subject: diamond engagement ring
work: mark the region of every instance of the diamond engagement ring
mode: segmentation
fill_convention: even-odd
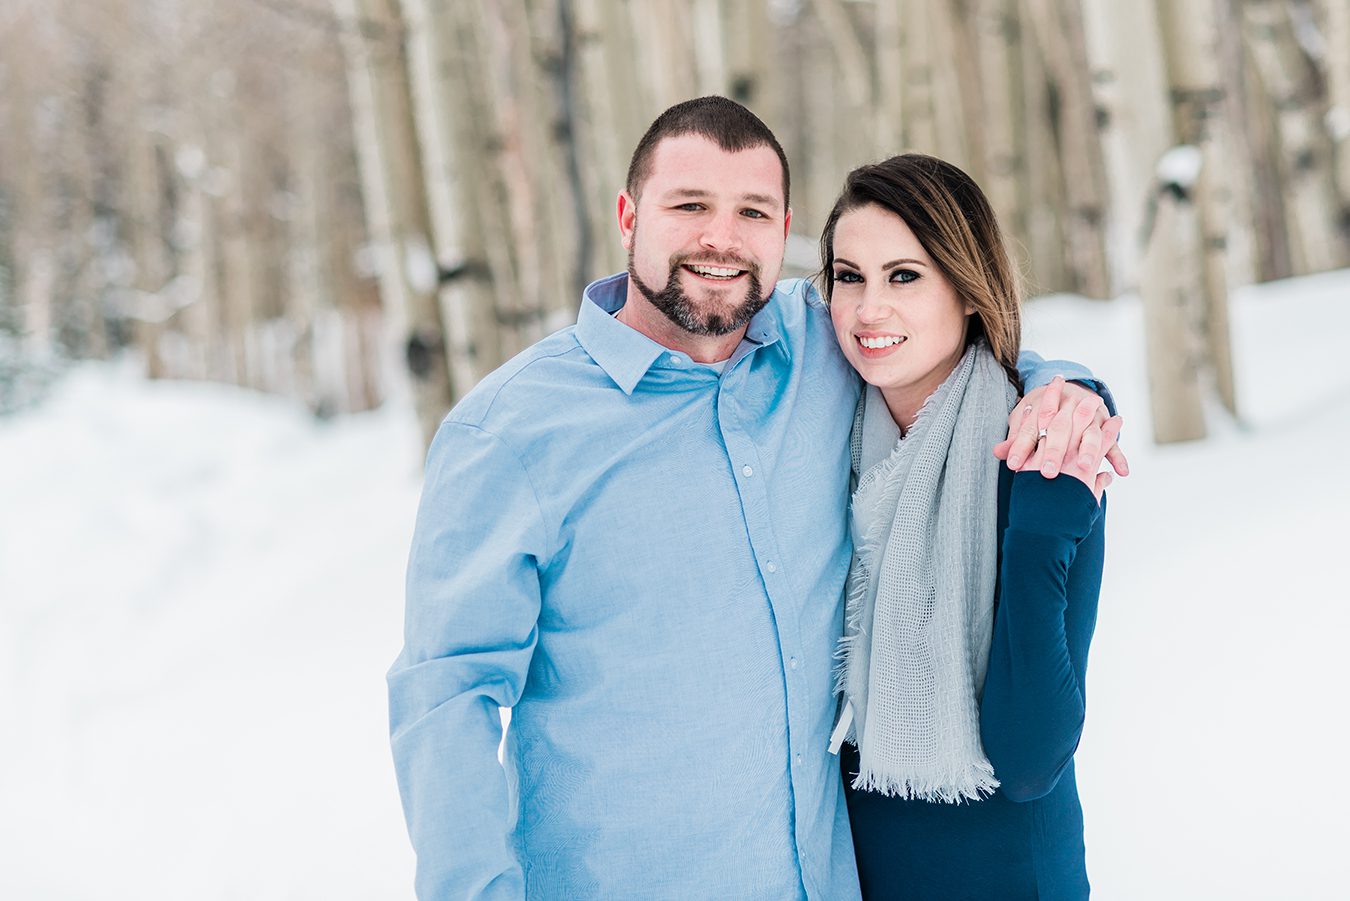
[[[1048,429],[1044,428],[1040,428],[1038,432],[1037,439],[1039,441],[1046,438],[1048,433]]]

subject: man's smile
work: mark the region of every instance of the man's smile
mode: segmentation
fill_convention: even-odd
[[[682,268],[702,278],[715,281],[731,281],[745,274],[749,270],[701,264],[684,264]]]

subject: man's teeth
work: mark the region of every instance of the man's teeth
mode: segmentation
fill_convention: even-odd
[[[693,265],[689,265],[688,268],[702,276],[712,278],[732,278],[738,276],[742,271],[738,269]]]
[[[860,337],[858,339],[863,346],[870,349],[880,349],[901,343],[905,339],[899,336],[869,337]]]

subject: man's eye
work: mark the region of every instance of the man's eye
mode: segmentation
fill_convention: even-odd
[[[743,211],[743,215],[753,219],[763,219],[768,217],[760,211],[753,209],[747,209]]]
[[[841,270],[834,273],[834,281],[838,283],[854,284],[862,281],[861,276],[855,272]]]
[[[892,280],[902,283],[907,283],[915,281],[920,277],[918,273],[912,270],[904,269],[896,270],[892,275]]]
[[[685,211],[698,211],[703,208],[702,204],[692,202],[678,205],[677,209]]]

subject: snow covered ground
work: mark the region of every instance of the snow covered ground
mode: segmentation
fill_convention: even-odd
[[[408,899],[412,867],[387,750],[383,674],[399,647],[403,566],[419,484],[420,448],[410,415],[393,410],[320,424],[286,402],[220,386],[142,382],[127,365],[89,365],[76,370],[45,405],[0,422],[0,899],[201,899]],[[1125,440],[1135,474],[1112,489],[1107,577],[1090,674],[1089,726],[1078,757],[1096,899],[1306,899],[1347,897],[1350,875],[1343,822],[1350,796],[1338,762],[1346,744],[1344,636],[1350,626],[1350,588],[1334,560],[1347,551],[1345,447],[1350,446],[1350,271],[1246,290],[1233,311],[1244,425],[1215,421],[1210,441],[1161,449],[1150,445],[1139,305],[1047,297],[1029,306],[1027,346],[1087,362],[1110,383],[1129,422]]]

